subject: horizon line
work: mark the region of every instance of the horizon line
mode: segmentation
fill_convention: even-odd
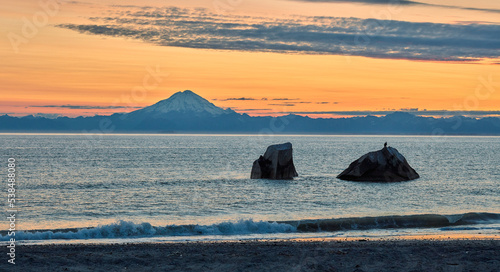
[[[483,111],[477,110],[469,111],[433,110],[405,110],[392,110],[372,111],[368,110],[360,111],[300,111],[278,112],[266,112],[265,115],[258,115],[252,116],[243,111],[233,110],[237,113],[242,115],[245,114],[251,117],[277,117],[289,115],[295,115],[307,117],[314,119],[336,119],[343,118],[366,117],[372,116],[377,117],[382,117],[396,113],[407,113],[419,117],[431,117],[435,118],[444,117],[468,117],[485,118],[489,117],[500,118],[500,110],[496,111],[487,110]],[[83,117],[83,118],[102,117],[110,117],[116,114],[122,115],[132,113],[130,112],[119,112],[106,115],[98,114],[90,115],[70,116],[58,114],[46,113],[38,113],[16,116],[10,114],[16,114],[11,112],[12,113],[0,113],[0,116],[6,116],[14,118],[24,118],[28,117],[52,119],[63,118],[69,118],[73,119]],[[332,117],[327,118],[325,117],[312,117],[307,115],[332,115],[339,116],[338,118]]]

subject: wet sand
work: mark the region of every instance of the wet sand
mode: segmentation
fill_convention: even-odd
[[[305,240],[217,242],[154,243],[132,244],[116,244],[42,245],[19,245],[16,250],[16,265],[7,264],[7,255],[0,264],[0,271],[151,271],[331,271],[407,271],[499,271],[500,263],[500,239],[466,240],[461,239],[387,240],[374,240],[356,239],[351,241],[337,240]]]

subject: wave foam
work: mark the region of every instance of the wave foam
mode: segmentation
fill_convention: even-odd
[[[291,225],[273,222],[265,222],[263,221],[255,222],[251,220],[242,220],[235,222],[226,222],[210,225],[171,225],[163,227],[155,227],[148,223],[144,223],[138,224],[126,221],[121,221],[112,224],[100,226],[93,228],[86,228],[73,231],[56,230],[52,231],[38,231],[34,232],[22,231],[17,231],[14,238],[17,240],[40,240],[63,239],[89,239],[146,237],[159,236],[184,236],[207,235],[232,235],[255,234],[282,233],[295,232],[296,228]],[[0,241],[6,241],[12,238],[7,235],[1,235]]]
[[[327,232],[357,230],[386,229],[421,228],[438,228],[442,230],[452,230],[459,226],[464,226],[463,229],[472,228],[467,226],[482,224],[500,224],[500,214],[486,213],[468,213],[456,215],[438,215],[434,214],[369,217],[288,221],[268,222],[264,221],[242,220],[235,222],[226,222],[210,225],[169,225],[162,227],[155,227],[148,223],[138,224],[126,221],[119,221],[115,223],[91,228],[37,231],[18,231],[13,239],[20,240],[80,239],[125,238],[132,238],[162,236],[190,236],[213,235],[237,235],[260,234],[287,233],[300,232],[304,233],[311,232]],[[0,241],[8,241],[11,237],[4,232],[5,235],[0,235]],[[488,228],[487,225],[480,228]]]
[[[350,230],[388,229],[417,228],[439,228],[451,226],[472,225],[479,224],[500,222],[500,214],[484,213],[465,213],[467,214],[451,215],[425,214],[421,215],[382,216],[376,217],[362,217],[352,218],[330,219],[295,221],[287,221],[279,222],[290,224],[297,227],[298,231],[305,232],[331,231]]]

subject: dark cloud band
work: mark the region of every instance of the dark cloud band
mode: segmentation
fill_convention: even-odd
[[[244,97],[241,97],[237,98],[230,98],[218,100],[221,101],[250,101],[259,100],[261,99],[252,98]]]
[[[464,24],[449,24],[421,23],[385,20],[329,17],[315,17],[297,16],[292,19],[282,19],[214,14],[203,9],[181,9],[176,7],[163,9],[155,8],[124,10],[117,15],[98,18],[92,18],[97,24],[87,25],[66,24],[58,26],[89,34],[134,38],[158,45],[210,49],[267,52],[361,56],[375,58],[419,60],[434,61],[461,61],[466,62],[498,58],[500,50],[500,25]]]
[[[394,6],[400,5],[404,6],[413,5],[417,5],[434,7],[445,8],[457,9],[478,11],[487,12],[500,13],[500,9],[476,8],[459,6],[455,5],[445,5],[428,3],[416,1],[402,0],[291,0],[301,2],[324,3],[357,3],[361,4],[384,5],[396,5]]]
[[[32,105],[27,107],[44,108],[58,108],[77,109],[138,109],[142,107],[137,107],[117,106],[97,106],[79,105]]]

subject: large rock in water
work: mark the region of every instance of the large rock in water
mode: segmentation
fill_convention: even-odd
[[[384,148],[378,151],[368,153],[364,155],[357,160],[351,163],[349,167],[336,177],[343,180],[356,181],[392,182],[406,181],[416,179],[420,177],[416,171],[409,165],[404,156],[399,153],[395,148],[384,146]]]
[[[293,177],[297,177],[298,175],[295,168],[293,163],[292,148],[292,143],[283,143],[285,144],[272,145],[268,147],[264,155],[255,161],[254,161],[251,173],[251,179],[293,179]]]

